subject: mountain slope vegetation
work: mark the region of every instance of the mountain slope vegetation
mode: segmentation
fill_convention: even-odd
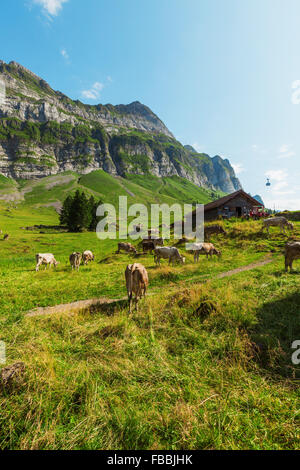
[[[29,179],[48,176],[71,170],[83,174],[99,169],[111,174],[123,177],[127,174],[138,175],[151,175],[163,177],[178,176],[186,179],[204,188],[225,192],[232,192],[242,187],[229,162],[219,157],[212,158],[196,153],[192,147],[184,147],[172,134],[157,116],[146,106],[138,102],[134,102],[128,105],[87,105],[71,99],[59,92],[55,91],[43,80],[21,65],[14,62],[7,64],[0,60],[0,79],[6,86],[6,98],[0,105],[0,172],[7,177]]]

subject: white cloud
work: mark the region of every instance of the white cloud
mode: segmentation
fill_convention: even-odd
[[[300,80],[295,80],[292,84],[291,88],[294,90],[296,90],[292,93],[291,98],[291,102],[296,105],[300,104]]]
[[[192,147],[199,153],[204,153],[204,146],[199,144],[200,143],[196,142],[192,144]]]
[[[285,169],[280,169],[276,170],[270,170],[264,175],[271,180],[271,192],[275,195],[280,196],[278,195],[282,194],[282,190],[289,187],[289,183],[288,180],[289,176],[287,170]]]
[[[266,207],[273,209],[275,207],[276,210],[299,210],[300,208],[300,199],[290,198],[280,198],[274,197],[276,198],[265,198],[265,201]]]
[[[66,49],[62,49],[60,52],[63,58],[68,62],[69,62],[70,58],[68,52],[67,53]]]
[[[240,174],[245,171],[245,169],[241,163],[231,163],[231,167],[232,166],[234,170],[236,175]]]
[[[290,158],[296,155],[294,151],[292,150],[290,145],[284,144],[279,148],[279,152],[278,159],[283,159]]]
[[[68,2],[68,0],[33,0],[33,3],[41,6],[43,10],[44,13],[48,16],[56,16],[59,14],[62,9],[64,3]]]
[[[87,90],[83,90],[81,93],[84,98],[92,100],[97,100],[100,96],[100,94],[104,87],[104,84],[103,84],[99,82],[95,82],[91,88]]]
[[[269,178],[278,182],[281,182],[286,180],[288,176],[287,170],[285,169],[279,169],[277,170],[271,170],[267,171],[265,175]]]

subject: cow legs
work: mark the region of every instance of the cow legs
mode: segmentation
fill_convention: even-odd
[[[285,261],[285,271],[288,272],[288,269],[290,265],[289,261],[286,256]]]
[[[131,313],[131,309],[132,299],[132,293],[128,294],[129,309],[129,315]]]

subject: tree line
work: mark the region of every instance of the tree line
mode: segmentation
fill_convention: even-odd
[[[70,195],[65,199],[60,215],[60,224],[67,227],[70,232],[80,232],[84,230],[95,231],[100,218],[96,216],[97,207],[103,203],[100,199],[97,203],[95,199],[92,195],[89,199],[84,192],[77,190],[74,195]]]

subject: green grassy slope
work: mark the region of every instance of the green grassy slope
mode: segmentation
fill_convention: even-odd
[[[79,313],[31,318],[24,316],[29,309],[96,297],[121,298],[126,295],[124,276],[125,266],[136,259],[126,254],[115,255],[117,240],[98,241],[94,233],[69,234],[50,230],[42,233],[20,229],[26,225],[58,223],[58,215],[50,208],[30,206],[28,201],[15,207],[0,203],[0,227],[11,236],[9,240],[0,242],[0,339],[7,344],[7,365],[23,360],[28,369],[23,384],[9,393],[0,390],[0,449],[11,449],[289,449],[299,448],[299,367],[291,363],[291,342],[300,338],[300,321],[299,270],[294,274],[284,274],[282,251],[287,238],[273,228],[268,239],[261,232],[261,222],[225,222],[229,236],[212,239],[223,252],[222,260],[202,258],[195,266],[189,253],[185,266],[168,267],[164,261],[161,268],[155,268],[152,255],[137,258],[148,270],[152,295],[142,302],[139,312],[128,316],[126,305],[120,303],[107,310],[101,309]],[[97,261],[72,273],[67,259],[71,252],[93,249]],[[271,256],[274,261],[269,265],[223,279],[216,279],[217,274]],[[53,252],[60,263],[56,270],[34,272],[36,252]],[[300,224],[296,222],[295,238],[300,237]]]
[[[184,179],[179,177],[171,177],[161,178],[149,175],[142,176],[128,175],[127,178],[115,177],[102,170],[97,170],[85,175],[80,175],[77,173],[69,171],[55,175],[36,180],[19,180],[18,183],[11,179],[2,177],[0,180],[0,198],[8,195],[13,196],[23,205],[32,206],[45,206],[61,202],[65,199],[68,193],[79,189],[83,190],[108,203],[118,204],[118,196],[128,196],[128,203],[135,203],[140,202],[144,203],[148,206],[153,203],[167,203],[171,204],[178,202],[182,204],[195,202],[202,203],[208,202],[219,197],[223,193],[203,189]]]

